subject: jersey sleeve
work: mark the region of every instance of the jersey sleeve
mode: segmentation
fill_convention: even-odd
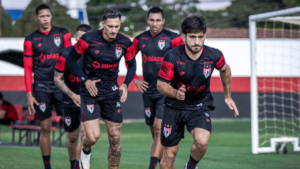
[[[223,53],[220,52],[220,54],[217,59],[216,62],[216,67],[215,65],[216,69],[220,70],[222,67],[223,69],[223,67],[225,64],[225,59]]]
[[[129,40],[129,41],[125,43],[125,45],[127,48],[126,53],[124,55],[126,61],[128,61],[132,60],[135,56],[134,50],[134,46],[132,42]]]
[[[70,32],[66,29],[64,29],[63,32],[63,36],[64,48],[71,46],[72,46],[71,37],[71,36]]]
[[[80,54],[83,55],[88,48],[89,46],[90,45],[86,42],[87,41],[82,38],[80,38],[76,44],[74,46],[75,50]]]
[[[29,38],[25,38],[24,45],[23,57],[24,73],[24,78],[25,82],[26,92],[32,92],[32,81],[33,63],[33,58],[34,52],[31,40]]]
[[[158,79],[165,82],[169,82],[173,79],[174,75],[174,68],[175,62],[171,54],[170,53],[171,52],[166,53],[164,60],[159,71],[158,77],[159,75]]]
[[[174,48],[178,46],[183,45],[185,44],[182,39],[181,36],[178,36],[173,39],[172,40],[172,48]]]
[[[126,55],[125,53],[125,58],[127,61],[126,57],[131,60],[135,57],[139,50],[138,41],[135,37],[133,40],[133,42],[129,50],[129,52],[127,56]],[[133,80],[138,79],[138,76],[135,74],[133,78]],[[126,62],[125,62],[127,69],[128,67],[128,66]]]
[[[57,72],[64,73],[66,66],[66,58],[67,52],[63,52],[65,51],[63,49],[59,54],[58,58],[55,65],[55,69]]]

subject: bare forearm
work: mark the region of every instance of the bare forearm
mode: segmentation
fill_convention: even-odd
[[[6,115],[6,110],[0,110],[0,119],[3,119]]]
[[[231,97],[231,71],[229,66],[227,66],[227,67],[224,71],[220,71],[220,75],[223,87],[225,98],[230,97]]]
[[[54,82],[57,87],[67,95],[70,97],[74,94],[73,93],[64,82],[61,78],[60,75],[61,74],[55,71]]]
[[[157,87],[159,92],[166,96],[170,98],[176,98],[177,90],[175,89],[169,84],[165,82],[163,82],[159,80],[158,79]]]

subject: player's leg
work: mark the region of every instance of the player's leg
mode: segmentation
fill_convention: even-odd
[[[212,128],[211,123],[210,115],[209,111],[205,111],[199,110],[201,111],[192,111],[190,119],[187,123],[187,128],[189,132],[191,132],[192,135],[194,139],[194,143],[192,145],[190,149],[191,155],[190,153],[190,158],[188,162],[185,167],[187,169],[195,169],[198,163],[204,156],[206,152],[208,147],[208,143],[210,136],[210,132]]]
[[[90,163],[91,147],[96,143],[100,136],[100,110],[101,112],[100,106],[96,99],[89,96],[81,96],[81,120],[83,123],[86,135],[83,136],[82,143],[82,149],[80,159],[80,163],[81,169],[89,169],[90,165]]]
[[[45,169],[51,169],[51,143],[50,136],[52,124],[51,115],[52,117],[52,98],[51,93],[42,92],[38,92],[34,91],[33,95],[39,104],[38,106],[34,104],[35,112],[36,110],[35,118],[40,121],[41,131],[39,140],[41,152],[44,163],[44,165]]]
[[[66,107],[64,106],[63,118],[64,120],[64,128],[67,133],[67,147],[70,161],[71,167],[69,168],[73,169],[76,164],[76,148],[78,144],[79,132],[79,127],[80,123],[79,120],[79,116],[80,108],[78,107]]]
[[[145,120],[147,125],[149,125],[150,130],[152,135],[152,138],[154,138],[154,129],[153,125],[155,116],[155,113],[152,113],[155,111],[154,106],[154,104],[153,104],[150,96],[144,95],[143,95],[144,111]]]
[[[82,144],[83,138],[85,134],[85,130],[84,129],[82,121],[80,124],[80,141],[79,141],[77,146],[76,149],[76,160],[75,165],[73,169],[79,169],[79,165],[80,167],[79,162],[82,148]]]
[[[161,142],[164,147],[163,148],[163,154],[162,159],[160,163],[160,168],[163,169],[174,169],[175,167],[174,163],[176,158],[176,156],[178,149],[179,143],[181,139],[184,135],[184,123],[183,123],[180,110],[177,110],[167,106],[164,106],[163,118],[161,124]]]
[[[120,105],[120,97],[118,96],[112,96],[112,98],[108,98],[102,103],[101,104],[102,112],[101,117],[105,120],[108,136],[109,143],[110,145],[108,153],[108,168],[111,169],[115,169],[119,168],[119,166],[121,155],[121,149],[120,136],[122,124],[123,119],[122,112]]]
[[[150,160],[149,169],[155,169],[152,167],[157,165],[156,164],[161,160],[162,156],[162,150],[163,146],[162,146],[160,138],[161,134],[161,124],[162,120],[163,108],[164,96],[157,98],[154,100],[155,110],[153,114],[155,114],[154,122],[153,126],[154,132],[154,136],[153,141],[151,147],[151,156]]]

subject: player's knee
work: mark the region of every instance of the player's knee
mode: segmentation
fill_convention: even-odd
[[[109,140],[110,140],[110,145],[113,147],[119,147],[120,143],[120,135],[114,135],[112,136],[111,136]]]
[[[87,135],[87,137],[92,144],[95,144],[98,140],[100,137],[100,133],[92,133],[94,134]]]
[[[208,146],[208,139],[202,137],[199,137],[195,138],[195,146],[199,149],[206,149]]]
[[[160,137],[161,131],[161,125],[155,125],[154,128],[154,136],[159,137]]]
[[[166,151],[165,153],[164,151],[164,155],[163,158],[168,161],[175,161],[176,157],[176,152],[170,151]]]
[[[49,124],[41,124],[41,133],[44,134],[50,134],[51,130],[51,125]]]
[[[77,134],[69,134],[68,137],[69,142],[73,143],[77,141],[78,141],[78,139],[79,135]]]

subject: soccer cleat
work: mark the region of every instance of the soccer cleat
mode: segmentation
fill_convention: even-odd
[[[187,162],[184,167],[184,169],[187,169]],[[195,169],[198,169],[198,167],[195,167]]]
[[[84,150],[81,150],[80,161],[80,168],[83,169],[89,169],[90,167],[90,157],[91,153],[87,155],[82,151]]]

